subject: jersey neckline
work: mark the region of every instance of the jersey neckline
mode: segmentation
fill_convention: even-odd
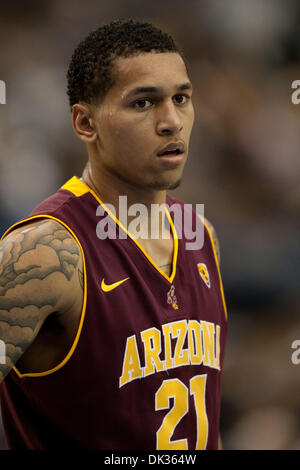
[[[130,233],[123,225],[119,220],[110,210],[100,198],[84,181],[80,180],[77,176],[74,176],[66,182],[60,189],[68,190],[78,197],[89,192],[94,198],[103,208],[106,212],[113,220],[129,237],[133,241],[137,247],[143,254],[157,272],[171,284],[172,284],[176,274],[177,261],[178,255],[178,237],[175,226],[170,214],[169,209],[165,208],[166,212],[170,225],[173,238],[173,247],[172,266],[172,270],[170,276],[169,276],[163,271],[160,268],[141,245]]]

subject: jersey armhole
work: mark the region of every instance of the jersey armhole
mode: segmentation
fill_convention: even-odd
[[[63,360],[56,366],[48,370],[42,372],[26,373],[21,373],[15,365],[11,368],[20,380],[26,377],[30,377],[34,378],[43,377],[51,374],[57,371],[63,367],[70,359],[74,352],[77,346],[83,326],[86,310],[87,293],[86,266],[84,251],[80,242],[75,234],[71,228],[64,222],[60,219],[54,216],[47,214],[39,214],[37,215],[31,216],[16,223],[9,228],[5,232],[2,236],[0,240],[1,241],[10,233],[16,228],[21,226],[25,223],[29,221],[41,219],[50,219],[55,221],[59,223],[66,228],[73,237],[78,244],[81,251],[83,264],[83,280],[84,290],[83,301],[79,324],[77,332],[75,338],[69,351]]]
[[[222,278],[218,259],[216,252],[214,243],[212,235],[210,230],[208,226],[205,221],[205,218],[203,218],[198,214],[208,233],[213,253],[215,262],[217,269],[220,289],[224,312],[225,319],[227,322],[228,317],[227,308],[224,293]]]

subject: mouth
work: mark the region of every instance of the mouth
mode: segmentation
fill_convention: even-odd
[[[182,164],[184,160],[184,153],[178,153],[174,152],[172,153],[164,154],[164,155],[157,157],[159,158],[159,162],[161,162],[166,169],[174,169]]]
[[[175,142],[169,144],[159,151],[157,154],[158,157],[178,157],[179,155],[183,155],[185,151],[185,146],[183,142]]]
[[[157,156],[160,160],[162,162],[169,167],[170,167],[170,164],[174,168],[182,163],[184,159],[185,150],[185,146],[183,142],[175,142],[169,144],[162,149],[157,153]]]
[[[179,155],[183,155],[184,152],[181,151],[177,149],[177,150],[173,151],[175,150],[169,150],[157,156],[162,157],[175,157]]]

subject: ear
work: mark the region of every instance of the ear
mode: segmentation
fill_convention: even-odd
[[[74,104],[72,107],[72,120],[73,128],[75,133],[83,142],[88,143],[94,143],[97,139],[98,135],[97,130],[94,124],[94,120],[90,109],[86,106],[79,104]]]

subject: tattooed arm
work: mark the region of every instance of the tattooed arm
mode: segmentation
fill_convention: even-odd
[[[35,339],[47,317],[55,312],[62,313],[70,309],[74,300],[74,292],[82,282],[82,258],[78,244],[66,229],[56,221],[46,219],[35,222],[17,229],[7,236],[0,244],[0,339],[5,346],[5,364],[0,354],[0,383]]]

